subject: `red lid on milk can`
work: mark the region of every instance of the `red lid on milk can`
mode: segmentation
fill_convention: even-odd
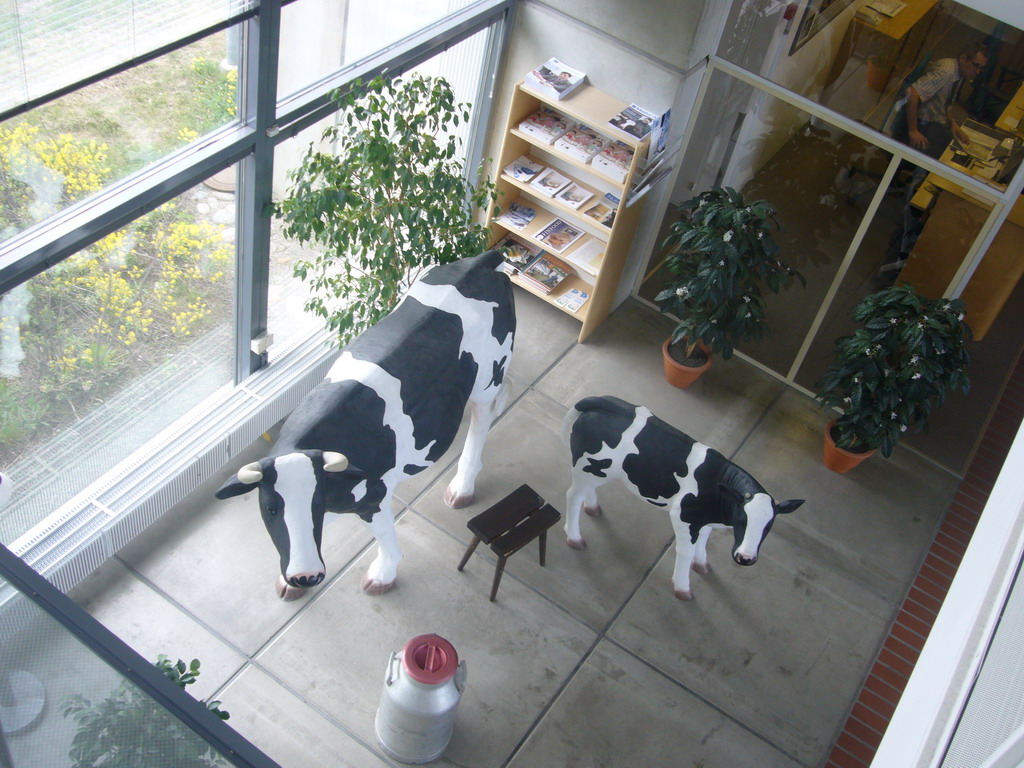
[[[446,682],[453,677],[458,666],[458,656],[454,647],[448,640],[435,634],[426,634],[414,637],[407,642],[402,653],[403,667],[412,679],[418,682],[428,684],[438,684]]]

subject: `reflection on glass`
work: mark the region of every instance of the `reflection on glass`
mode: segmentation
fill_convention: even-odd
[[[930,0],[906,0],[893,15],[869,12],[867,3],[844,0],[813,0],[801,5],[801,15],[791,20],[784,19],[785,5],[764,0],[734,3],[717,53],[725,59],[850,118],[891,135],[899,99],[926,68],[944,59],[954,59],[971,42],[987,42],[988,57],[970,56],[962,86],[945,96],[956,102],[960,120],[967,116],[989,125],[998,125],[1009,102],[1021,91],[1020,63],[1024,54],[1024,38],[1021,31],[959,3]]]
[[[272,222],[270,277],[270,294],[268,304],[268,328],[276,339],[270,355],[272,360],[276,350],[284,349],[288,343],[324,327],[323,321],[302,309],[309,294],[307,285],[293,275],[293,265],[300,258],[309,258],[306,247],[285,238],[281,232],[281,221],[275,217]],[[456,102],[471,103],[475,100],[480,83],[487,32],[482,31],[418,66],[412,73],[444,78],[452,85]],[[325,121],[302,132],[293,138],[278,145],[275,150],[275,169],[274,198],[279,201],[289,187],[288,173],[298,165],[302,154],[311,142],[319,141],[323,129],[330,121]],[[473,120],[461,121],[456,130],[464,151]]]
[[[237,119],[237,69],[226,58],[226,33],[221,33],[83,89],[0,124],[0,240],[6,239],[150,164],[208,132]]]
[[[373,54],[471,4],[472,0],[394,0],[386,4],[364,0],[299,0],[282,8],[281,25],[281,51],[278,78],[278,95],[283,98],[329,75],[341,67],[354,63]]]
[[[0,465],[13,481],[17,492],[11,504],[0,513],[0,541],[10,543],[222,385],[231,381],[235,206],[233,194],[214,190],[204,183],[0,297]]]
[[[25,766],[56,766],[131,765],[140,768],[162,768],[186,765],[209,768],[231,765],[202,739],[133,684],[105,664],[75,636],[0,579],[0,594],[5,598],[0,630],[5,640],[0,649],[0,700],[4,717],[0,731],[0,765]]]
[[[827,367],[832,355],[834,339],[854,331],[851,309],[861,299],[871,293],[894,283],[911,285],[917,292],[929,298],[936,298],[945,294],[988,214],[986,207],[951,190],[960,187],[916,167],[907,167],[898,173],[860,247],[854,256],[796,377],[798,384],[811,388]]]
[[[726,98],[719,106],[718,119],[707,128],[708,136],[732,135],[735,140],[727,150],[712,143],[701,156],[709,160],[696,174],[705,187],[715,182],[740,189],[747,201],[766,200],[776,208],[781,230],[775,235],[783,259],[807,277],[807,288],[794,284],[780,294],[766,295],[768,336],[761,342],[742,345],[741,351],[783,375],[788,373],[839,270],[891,157],[852,136],[766,95],[739,88],[745,99]],[[881,265],[899,211],[880,213],[868,234],[876,268]],[[650,299],[660,290],[655,277],[640,292]],[[721,94],[731,91],[729,80],[722,80],[714,92]]]

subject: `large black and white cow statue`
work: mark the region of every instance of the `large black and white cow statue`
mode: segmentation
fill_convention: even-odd
[[[705,545],[713,528],[733,527],[732,560],[747,567],[757,561],[759,548],[777,515],[795,511],[804,500],[775,501],[751,475],[725,458],[722,454],[700,443],[653,415],[648,409],[610,396],[582,398],[568,413],[563,424],[563,438],[572,456],[571,486],[567,494],[565,530],[569,547],[581,550],[586,547],[579,525],[581,508],[593,517],[600,514],[596,490],[610,480],[619,480],[636,495],[653,505],[667,508],[676,538],[676,557],[673,578],[675,596],[681,600],[692,600],[689,569],[702,573],[710,572]]]
[[[369,594],[380,594],[393,587],[401,554],[395,534],[391,496],[399,482],[427,468],[441,457],[456,438],[467,403],[472,407],[469,430],[456,474],[445,492],[445,502],[456,508],[472,503],[486,433],[503,406],[504,378],[511,358],[515,326],[514,300],[508,276],[496,270],[502,260],[500,252],[491,252],[427,270],[392,313],[348,344],[321,384],[290,413],[268,457],[243,467],[215,493],[221,500],[257,489],[263,521],[280,555],[281,575],[276,589],[281,598],[292,599],[324,579],[325,567],[320,550],[325,511],[358,514],[368,525],[378,544],[378,553],[364,577],[362,587]]]

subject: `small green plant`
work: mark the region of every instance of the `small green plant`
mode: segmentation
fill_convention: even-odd
[[[151,698],[134,687],[123,683],[105,699],[95,704],[80,694],[67,697],[62,704],[64,717],[73,718],[78,725],[69,754],[72,768],[168,768],[211,768],[224,765],[213,750],[190,729],[168,713]],[[200,661],[194,658],[189,665],[180,659],[174,664],[162,653],[154,665],[169,679],[183,689],[195,682],[200,673]],[[220,701],[204,702],[207,708],[223,721],[229,719],[229,714],[220,708]]]
[[[318,246],[316,255],[296,263],[295,274],[309,284],[312,296],[306,301],[306,309],[323,318],[342,344],[390,312],[420,271],[431,264],[449,262],[485,251],[489,230],[472,219],[474,211],[487,208],[495,200],[494,185],[482,179],[475,185],[466,177],[453,129],[470,118],[470,105],[455,102],[453,90],[445,80],[419,76],[402,80],[380,77],[347,93],[335,92],[334,99],[342,107],[337,124],[324,130],[320,145],[311,145],[290,175],[292,183],[288,196],[276,207],[276,215],[284,221],[284,234],[303,244]]]
[[[815,386],[819,403],[824,407],[841,409],[842,413],[836,420],[833,435],[836,445],[854,453],[878,449],[886,457],[890,456],[901,437],[909,428],[926,429],[930,412],[943,403],[948,389],[970,390],[967,368],[971,358],[965,345],[972,335],[964,319],[965,304],[959,299],[926,299],[908,286],[894,286],[867,296],[854,307],[853,319],[862,325],[851,335],[837,338],[833,363]]]
[[[663,246],[668,252],[664,265],[668,273],[666,285],[654,298],[662,311],[674,315],[679,321],[671,336],[673,345],[686,338],[686,357],[692,357],[699,342],[728,360],[737,344],[761,339],[765,331],[765,308],[762,285],[776,294],[794,278],[807,285],[800,273],[780,260],[778,246],[771,235],[779,226],[773,207],[765,201],[746,203],[738,192],[730,188],[714,188],[679,204],[680,219],[673,223]]]

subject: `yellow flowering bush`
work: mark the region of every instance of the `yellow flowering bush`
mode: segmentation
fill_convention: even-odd
[[[219,226],[195,219],[187,200],[169,202],[118,232],[112,233],[32,279],[27,316],[20,329],[20,342],[25,354],[19,378],[1,380],[0,427],[6,449],[13,450],[49,421],[56,424],[80,404],[83,392],[94,398],[166,358],[178,341],[189,338],[230,302],[230,275],[234,252],[233,244],[224,240]],[[71,202],[102,189],[110,181],[104,145],[63,136],[46,138],[37,126],[23,124],[15,126],[0,125],[0,229],[21,229]],[[45,420],[37,410],[31,420],[17,415],[18,402],[45,402]]]
[[[60,134],[55,137],[42,134],[38,126],[26,122],[11,126],[0,123],[0,230],[10,227],[17,232],[55,212],[66,205],[101,189],[110,171],[107,163],[108,145],[91,140],[81,141],[68,134]]]

